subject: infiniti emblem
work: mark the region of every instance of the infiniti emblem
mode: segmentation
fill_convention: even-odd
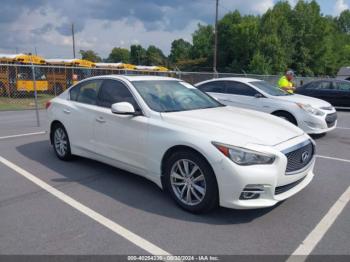
[[[307,151],[306,151],[302,153],[301,158],[302,163],[306,162],[308,160],[309,156],[309,152]]]

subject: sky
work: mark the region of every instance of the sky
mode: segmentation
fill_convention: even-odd
[[[69,0],[0,0],[0,30],[1,34],[0,53],[20,53],[35,52],[47,58],[72,58],[71,24],[74,23],[77,55],[80,49],[86,50],[91,49],[95,51],[102,57],[106,58],[113,47],[121,47],[128,48],[133,44],[140,44],[145,47],[155,45],[163,50],[166,55],[170,53],[171,42],[175,39],[182,38],[191,42],[191,35],[196,29],[198,23],[205,24],[213,24],[215,15],[215,0]],[[262,14],[274,5],[277,0],[219,0],[219,16],[236,9],[245,14]],[[336,16],[342,11],[349,8],[350,0],[318,0],[323,14]],[[298,0],[289,0],[293,7]]]

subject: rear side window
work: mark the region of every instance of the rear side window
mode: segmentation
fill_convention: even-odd
[[[222,93],[226,93],[225,81],[214,81],[212,82],[204,83],[204,84],[197,86],[197,88],[204,92]]]
[[[138,106],[133,96],[129,90],[122,82],[115,80],[108,79],[104,81],[100,91],[98,105],[105,107],[110,108],[112,104],[120,102],[127,102],[131,103],[134,107],[136,109],[138,109]]]
[[[337,90],[342,91],[349,91],[350,93],[350,81],[349,83],[345,82],[336,82],[335,85]]]
[[[70,91],[70,100],[75,101],[76,101],[77,98],[79,93],[80,87],[80,85],[76,85],[78,86],[74,86]]]
[[[231,81],[227,81],[226,83],[227,89],[227,93],[230,94],[240,95],[249,96],[255,96],[258,92],[253,88],[245,84],[238,82]]]
[[[70,90],[70,98],[71,100],[86,104],[96,105],[97,103],[97,99],[98,93],[102,83],[102,80],[90,80],[77,85]]]
[[[331,82],[327,81],[322,81],[318,82],[313,82],[306,85],[305,86],[304,88],[306,89],[319,90],[326,90],[333,89],[332,84]]]

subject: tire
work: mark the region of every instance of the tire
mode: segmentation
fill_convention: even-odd
[[[178,151],[171,155],[165,162],[164,177],[165,187],[175,201],[179,206],[187,211],[194,213],[205,213],[212,210],[218,206],[218,188],[215,175],[209,163],[201,156],[197,153],[190,151]],[[187,169],[184,165],[188,165]],[[193,172],[192,175],[189,173]]]
[[[56,156],[60,159],[64,161],[68,161],[72,159],[73,157],[71,153],[71,150],[69,138],[67,133],[66,130],[62,124],[55,124],[52,129],[52,143]]]
[[[280,111],[272,114],[274,115],[288,121],[297,126],[298,126],[297,122],[294,116],[291,114],[287,112],[283,111]]]

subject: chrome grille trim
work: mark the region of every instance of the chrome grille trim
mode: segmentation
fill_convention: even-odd
[[[328,114],[326,117],[326,122],[328,127],[332,127],[334,126],[336,121],[338,117],[337,118],[337,113],[330,113],[332,114]]]
[[[304,171],[310,167],[314,162],[315,156],[315,146],[312,140],[307,140],[303,142],[292,147],[282,151],[282,153],[284,153],[287,158],[286,176],[287,175],[291,175],[299,173]],[[301,159],[304,152],[308,152],[309,156],[305,162],[304,163]]]

